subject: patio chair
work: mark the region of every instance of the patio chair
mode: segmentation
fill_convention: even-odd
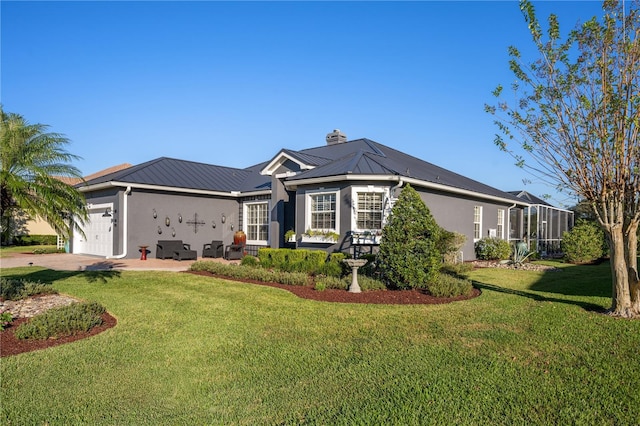
[[[224,246],[223,241],[218,240],[214,240],[209,244],[204,244],[202,253],[202,257],[219,258],[224,256]]]

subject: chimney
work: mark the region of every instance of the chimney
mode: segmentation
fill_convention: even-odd
[[[327,145],[333,145],[347,142],[347,138],[345,134],[341,133],[342,132],[338,129],[334,129],[333,132],[327,134],[326,139]]]

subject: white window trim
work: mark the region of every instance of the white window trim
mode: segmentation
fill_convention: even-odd
[[[482,226],[483,210],[483,206],[479,205],[475,205],[474,207],[473,214],[473,225],[474,223],[473,231],[474,233],[473,238],[474,236],[474,242],[476,242],[482,239]],[[479,209],[479,222],[476,222],[475,218],[475,214],[476,208]],[[476,239],[475,230],[475,224],[478,223],[479,225],[479,229],[478,236]]]
[[[248,206],[251,205],[263,204],[267,204],[267,218],[268,240],[251,240],[247,239],[246,244],[255,245],[269,246],[270,242],[270,228],[271,216],[270,218],[271,210],[271,204],[270,200],[257,200],[253,201],[243,202],[243,222],[245,229],[245,233],[247,233],[248,219]]]
[[[498,209],[498,216],[497,229],[500,230],[498,237],[498,238],[503,239],[504,239],[505,224],[505,217],[506,213],[505,209]],[[502,216],[500,216],[501,211],[502,212]]]
[[[303,230],[301,230],[300,234],[305,233],[309,229],[326,232],[335,232],[340,234],[340,190],[336,188],[328,189],[322,188],[317,190],[307,190],[305,193],[305,225]],[[319,195],[323,195],[326,194],[335,194],[336,201],[335,214],[335,229],[315,229],[311,228],[311,214],[312,196]]]
[[[352,211],[351,220],[351,230],[355,232],[360,232],[371,231],[371,229],[361,229],[357,228],[357,216],[358,210],[357,206],[358,200],[358,193],[362,192],[371,193],[383,193],[382,202],[383,202],[382,217],[382,227],[386,225],[387,218],[384,211],[384,203],[389,197],[389,188],[387,187],[369,185],[367,186],[351,186],[351,207]]]

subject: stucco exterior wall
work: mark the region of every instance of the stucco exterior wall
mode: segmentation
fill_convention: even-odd
[[[155,257],[156,253],[156,244],[158,240],[180,240],[191,245],[191,249],[197,251],[199,258],[202,254],[203,245],[214,240],[222,240],[225,245],[232,243],[234,232],[238,230],[240,221],[239,217],[238,201],[234,199],[215,198],[210,196],[158,192],[133,189],[128,199],[128,243],[127,258],[134,258],[140,256],[139,246],[144,245],[150,246],[148,256]],[[226,217],[222,224],[222,215]]]

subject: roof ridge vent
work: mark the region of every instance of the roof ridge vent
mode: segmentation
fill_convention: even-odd
[[[333,132],[329,133],[326,135],[326,139],[327,145],[334,145],[347,142],[347,136],[338,129],[334,129]]]

